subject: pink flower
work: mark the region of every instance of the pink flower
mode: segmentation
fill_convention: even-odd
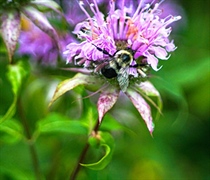
[[[64,53],[67,57],[67,63],[74,63],[78,65],[83,65],[83,68],[73,68],[72,70],[83,73],[78,75],[71,79],[61,83],[56,91],[54,100],[63,93],[81,84],[97,89],[101,93],[97,104],[98,108],[99,120],[101,122],[106,112],[112,108],[119,96],[120,91],[123,91],[128,97],[139,112],[152,134],[154,127],[152,120],[151,111],[148,101],[156,107],[160,112],[161,100],[159,93],[152,84],[148,80],[148,71],[150,67],[155,70],[159,70],[158,63],[159,60],[166,60],[171,56],[168,54],[176,49],[173,40],[168,39],[171,32],[170,24],[180,19],[180,16],[176,16],[168,15],[164,18],[160,18],[161,11],[159,7],[162,3],[149,4],[143,5],[143,1],[140,0],[137,6],[133,3],[128,3],[124,0],[119,1],[120,8],[116,8],[116,4],[114,0],[110,0],[109,14],[105,15],[101,12],[95,0],[89,4],[93,16],[90,15],[84,6],[83,1],[80,1],[79,5],[87,17],[87,19],[77,24],[73,32],[83,42],[79,43],[72,42],[68,45],[67,49]],[[158,97],[158,104],[148,97],[153,96]],[[67,87],[63,92],[63,87]]]
[[[140,57],[145,57],[147,62],[154,70],[158,70],[158,59],[167,60],[169,57],[169,53],[175,50],[176,48],[172,41],[169,40],[169,36],[172,30],[169,26],[172,22],[179,20],[182,17],[169,15],[162,19],[158,15],[162,12],[158,9],[160,4],[158,3],[152,5],[147,3],[143,8],[142,5],[142,1],[139,2],[137,9],[133,10],[129,9],[132,7],[126,7],[124,0],[121,1],[121,9],[115,9],[115,2],[112,0],[110,2],[110,9],[106,18],[99,10],[95,0],[89,5],[94,15],[93,17],[90,16],[83,6],[83,2],[80,0],[80,6],[81,8],[87,16],[87,20],[77,24],[73,33],[77,35],[79,39],[83,40],[81,44],[71,43],[69,44],[65,53],[67,56],[67,62],[72,62],[73,59],[76,60],[83,58],[84,65],[89,65],[91,61],[100,61],[109,56],[96,48],[97,47],[107,51],[109,55],[114,55],[114,53],[120,49],[131,48],[134,52],[134,58],[131,64],[137,64],[136,60]]]

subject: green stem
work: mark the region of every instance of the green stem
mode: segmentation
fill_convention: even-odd
[[[31,139],[32,139],[32,137],[29,127],[28,122],[25,116],[22,105],[20,98],[19,98],[17,103],[18,107],[18,112],[24,128],[27,140],[28,140],[28,144],[31,157],[33,166],[36,179],[39,180],[41,179],[41,175],[39,165],[38,158],[34,143]]]
[[[82,151],[78,161],[75,167],[75,168],[72,173],[70,177],[70,180],[75,180],[77,175],[78,174],[81,167],[81,165],[80,165],[83,161],[86,155],[89,148],[90,147],[88,142],[87,142]],[[99,120],[97,120],[97,122],[93,130],[97,134],[98,131],[100,126]]]

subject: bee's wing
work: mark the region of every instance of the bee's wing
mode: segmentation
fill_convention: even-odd
[[[128,70],[129,68],[127,67],[125,68],[121,68],[118,73],[117,78],[117,80],[122,91],[125,92],[126,92],[127,88],[129,84],[129,75]]]

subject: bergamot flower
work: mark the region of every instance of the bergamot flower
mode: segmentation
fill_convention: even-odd
[[[98,108],[99,120],[101,122],[106,112],[110,110],[116,102],[121,91],[126,94],[136,108],[139,112],[146,124],[151,134],[154,128],[149,102],[159,109],[158,105],[151,100],[148,96],[156,96],[161,101],[159,92],[155,88],[148,80],[148,73],[150,68],[156,71],[160,69],[158,65],[158,60],[166,60],[171,56],[168,54],[176,49],[173,40],[168,39],[172,30],[170,24],[180,19],[180,16],[169,15],[163,18],[159,18],[162,11],[159,8],[162,2],[153,4],[153,3],[144,5],[142,0],[139,1],[137,7],[130,3],[127,5],[125,0],[117,2],[110,0],[109,5],[109,13],[103,14],[99,9],[96,0],[89,4],[90,11],[86,10],[83,1],[79,2],[80,7],[88,19],[77,24],[73,32],[81,42],[79,43],[73,42],[68,45],[67,49],[64,53],[67,57],[67,63],[72,63],[83,67],[70,69],[82,73],[77,75],[73,78],[62,82],[58,87],[51,103],[61,95],[67,91],[79,85],[85,85],[94,90],[100,93],[97,105]],[[117,4],[121,5],[117,8]]]

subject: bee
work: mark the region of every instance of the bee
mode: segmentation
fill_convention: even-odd
[[[116,78],[119,84],[120,88],[125,93],[129,85],[129,69],[130,67],[137,68],[138,73],[143,77],[145,77],[147,76],[146,72],[148,69],[148,65],[144,63],[137,64],[135,65],[131,65],[131,63],[134,59],[134,54],[135,54],[133,50],[129,48],[120,50],[117,50],[113,55],[109,54],[106,50],[100,48],[94,45],[97,49],[98,50],[109,56],[109,59],[101,62],[104,62],[96,68],[100,69],[102,75],[107,78],[109,79]]]

